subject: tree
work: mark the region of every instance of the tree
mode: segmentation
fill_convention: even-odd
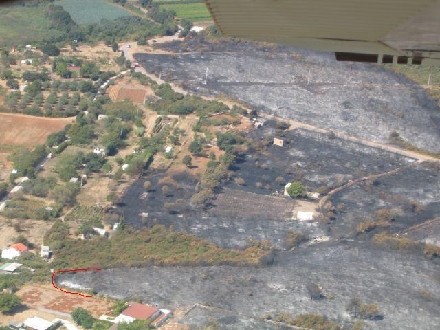
[[[82,308],[77,308],[72,311],[71,316],[75,323],[85,328],[85,329],[89,329],[92,328],[94,322],[94,318],[92,316],[90,312]]]
[[[197,156],[199,156],[202,152],[202,145],[200,141],[196,140],[192,142],[191,143],[188,150],[193,154]]]
[[[189,155],[185,155],[182,160],[182,163],[186,165],[188,167],[192,165],[192,157]]]
[[[10,313],[17,309],[21,304],[21,301],[19,297],[14,294],[2,293],[4,294],[0,294],[0,311],[3,313]]]
[[[12,89],[17,89],[15,90],[19,89],[19,82],[17,80],[13,79],[8,79],[6,83],[7,87],[11,88]]]
[[[300,181],[293,181],[295,182],[291,182],[290,186],[287,187],[287,192],[291,197],[296,198],[304,196],[306,194],[306,190],[305,189]]]
[[[41,47],[41,51],[45,54],[49,56],[58,56],[60,53],[60,51],[58,47],[57,47],[53,44],[46,44]]]
[[[117,329],[120,330],[143,330],[147,329],[147,322],[144,320],[136,320],[130,323],[124,323],[126,322],[119,323]]]

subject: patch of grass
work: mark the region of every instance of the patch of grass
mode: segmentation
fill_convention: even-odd
[[[59,228],[66,224],[55,223],[53,229],[49,230],[45,238],[45,243],[50,245],[54,251],[56,267],[101,267],[138,266],[147,264],[164,265],[194,265],[201,264],[214,265],[218,264],[251,265],[259,265],[266,255],[272,251],[266,244],[254,244],[244,250],[236,250],[222,249],[207,241],[188,234],[177,233],[158,224],[152,228],[138,231],[127,228],[114,233],[110,239],[97,236],[90,240],[73,240],[68,237],[68,231]]]
[[[0,23],[0,46],[10,46],[20,44],[34,44],[43,40],[44,39],[60,36],[64,33],[51,28],[51,22],[44,16],[44,6],[28,7],[13,5],[2,5],[0,8],[0,14],[1,18]]]
[[[194,22],[199,21],[204,21],[211,20],[211,17],[204,3],[191,3],[187,4],[180,4],[160,5],[160,9],[175,10],[177,17],[186,19]]]
[[[76,23],[80,25],[93,23],[97,23],[103,19],[112,20],[120,17],[127,16],[132,16],[132,14],[116,5],[108,2],[104,0],[63,0],[58,3],[62,5],[65,10],[68,11],[72,18]]]
[[[45,204],[40,200],[29,198],[23,198],[21,199],[16,199],[8,200],[6,204],[5,211],[4,209],[3,215],[9,218],[19,218],[24,219],[37,218],[36,212],[40,209],[44,208]]]

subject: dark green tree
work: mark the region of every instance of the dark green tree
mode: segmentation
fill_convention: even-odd
[[[85,328],[86,329],[91,329],[93,325],[94,321],[94,319],[90,312],[82,308],[76,308],[71,312],[71,316],[75,323]]]
[[[2,293],[4,294],[0,294],[0,311],[3,313],[11,313],[15,311],[21,304],[21,301],[19,297],[14,294]]]
[[[303,185],[300,181],[293,181],[295,182],[291,182],[290,186],[287,188],[287,192],[291,197],[296,198],[302,197],[306,195],[306,191]]]
[[[189,155],[185,155],[182,160],[182,163],[186,165],[188,167],[192,165],[192,157]]]

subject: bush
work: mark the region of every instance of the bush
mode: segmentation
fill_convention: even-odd
[[[15,294],[3,293],[4,294],[0,294],[0,311],[3,313],[10,313],[17,309],[21,304],[21,299],[17,296]]]
[[[85,329],[89,329],[92,328],[94,322],[94,318],[92,317],[91,313],[86,310],[82,308],[76,308],[76,309],[72,311],[71,316],[75,323],[85,328]]]
[[[300,181],[294,181],[293,183],[292,181],[289,187],[287,187],[287,192],[291,197],[296,198],[302,197],[306,196],[306,191],[303,185]]]

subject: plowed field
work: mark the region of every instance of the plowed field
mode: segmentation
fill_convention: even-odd
[[[0,144],[15,145],[34,146],[38,144],[43,144],[49,134],[60,131],[68,124],[73,122],[75,118],[44,118],[18,114],[0,113]]]

